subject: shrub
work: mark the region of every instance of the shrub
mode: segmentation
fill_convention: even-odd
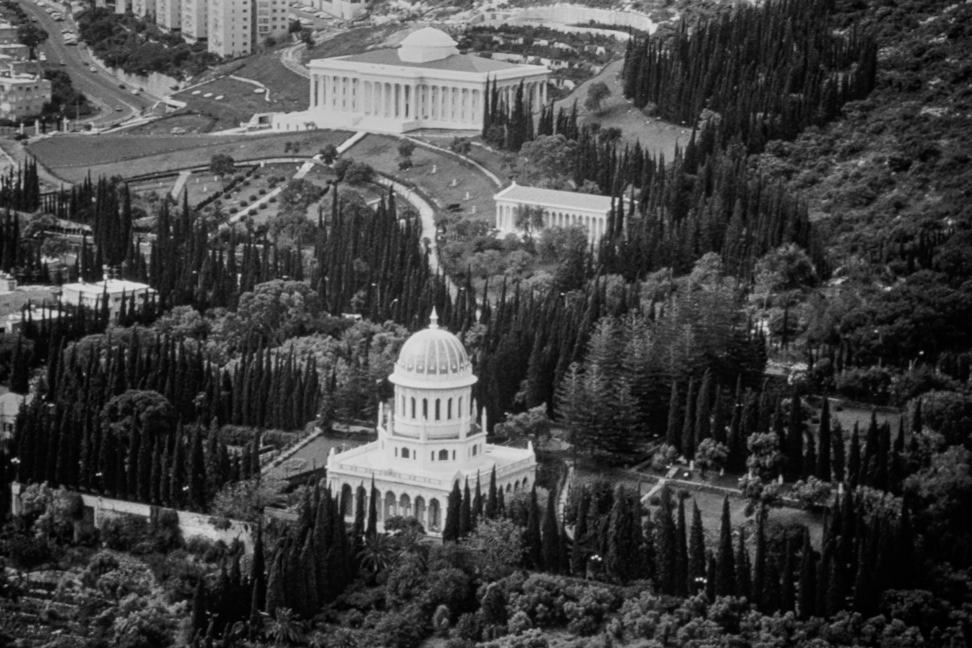
[[[445,637],[448,633],[450,622],[450,613],[449,608],[445,605],[439,605],[433,615],[432,623],[435,634],[441,637]]]
[[[134,552],[137,548],[141,554],[145,552],[146,547],[142,546],[150,532],[148,521],[144,518],[136,515],[125,514],[118,517],[108,519],[101,528],[101,538],[108,548],[120,551],[129,551]]]
[[[474,613],[468,613],[460,616],[456,624],[455,629],[456,633],[460,639],[470,642],[478,642],[481,634],[481,620],[478,614]]]
[[[375,630],[382,638],[381,645],[391,648],[418,648],[427,637],[427,621],[416,607],[408,607],[399,612],[385,612],[377,624]]]
[[[278,200],[277,196],[272,196],[274,197],[269,198],[268,202],[271,203],[276,203]]]
[[[246,199],[242,199],[239,203],[239,207],[242,207],[240,208],[247,206],[248,203]]]
[[[520,610],[509,620],[509,629],[510,633],[515,635],[522,634],[528,630],[532,629],[532,623],[528,614],[524,611]]]
[[[253,216],[256,215],[257,211],[256,209],[250,209],[246,212],[249,216]]]
[[[14,565],[22,569],[29,570],[39,566],[49,560],[51,556],[50,548],[47,542],[40,541],[30,536],[22,534],[17,534],[0,544],[0,555],[9,556]]]
[[[268,204],[266,203],[261,203],[258,208],[262,210],[268,208]]]

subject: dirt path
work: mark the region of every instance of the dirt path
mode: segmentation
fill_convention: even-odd
[[[621,129],[625,140],[632,143],[638,141],[650,152],[656,155],[663,155],[667,161],[672,159],[676,143],[684,147],[691,135],[691,128],[667,123],[656,119],[646,117],[623,96],[622,85],[619,77],[624,61],[619,59],[610,63],[597,75],[581,84],[567,97],[556,103],[556,109],[563,108],[569,111],[576,99],[580,123],[599,122],[603,128],[617,127]],[[599,114],[594,114],[583,108],[589,86],[600,81],[605,82],[612,93],[603,103],[603,108]]]

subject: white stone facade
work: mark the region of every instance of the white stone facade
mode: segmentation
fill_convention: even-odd
[[[288,33],[289,24],[287,0],[255,0],[255,24],[257,44],[263,44],[268,37],[280,38],[285,37]]]
[[[520,208],[539,208],[543,210],[543,228],[580,226],[586,229],[589,242],[597,243],[606,232],[608,220],[612,206],[611,197],[597,195],[520,186],[515,183],[496,194],[494,198],[496,205],[496,228],[501,235],[522,233],[516,226],[516,221]]]
[[[341,495],[345,516],[352,519],[359,486],[363,486],[369,498],[373,479],[380,498],[378,513],[380,523],[395,515],[417,518],[431,536],[440,536],[445,520],[447,501],[456,481],[463,488],[467,480],[472,491],[478,476],[485,497],[492,471],[495,467],[498,488],[511,492],[530,487],[535,481],[536,459],[531,445],[527,450],[486,444],[485,414],[481,426],[476,424],[476,405],[472,399],[471,388],[477,381],[462,343],[453,334],[438,328],[434,311],[430,327],[411,336],[403,347],[390,379],[396,388],[390,408],[380,408],[377,441],[340,453],[332,452],[327,461],[328,484],[334,494]]]
[[[208,4],[209,0],[181,0],[181,33],[184,39],[188,42],[193,43],[208,36]]]
[[[543,66],[515,64],[459,54],[455,42],[446,34],[434,28],[424,28],[408,36],[398,49],[375,50],[358,55],[314,60],[309,65],[311,76],[309,110],[282,117],[274,127],[280,130],[288,129],[294,124],[313,123],[320,127],[400,133],[423,128],[438,128],[462,130],[481,130],[483,122],[487,80],[500,90],[507,105],[512,105],[518,86],[523,83],[525,98],[537,113],[546,102],[549,71]]]
[[[155,9],[155,20],[157,25],[168,30],[180,30],[182,21],[181,0],[156,0]]]

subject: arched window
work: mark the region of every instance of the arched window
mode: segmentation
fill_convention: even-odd
[[[447,419],[451,420],[452,418],[452,403],[453,399],[451,398],[450,397],[447,401]]]
[[[475,444],[472,448],[472,455],[475,456],[477,455],[477,447]]]
[[[411,400],[411,418],[414,419],[416,418],[416,401],[414,397],[412,397]]]
[[[444,449],[439,451],[439,460],[441,461],[448,460],[448,451]]]
[[[459,397],[458,402],[458,407],[457,411],[459,419],[460,418],[462,418],[463,414],[462,397]]]
[[[410,452],[408,448],[402,448],[401,456],[406,459],[410,457]]]
[[[423,419],[427,420],[429,415],[428,408],[428,399],[422,399],[422,413]]]
[[[440,399],[436,399],[435,402],[435,419],[436,421],[440,420],[441,416],[441,403]]]
[[[452,452],[452,459],[455,460],[456,458],[456,454],[454,449]]]
[[[406,406],[406,399],[404,395],[402,395],[401,398],[401,414],[403,417],[405,416],[407,411]]]

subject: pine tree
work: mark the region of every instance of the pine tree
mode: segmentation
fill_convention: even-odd
[[[448,499],[446,517],[442,533],[442,538],[443,542],[458,541],[460,529],[460,513],[462,498],[458,480],[456,480]]]

